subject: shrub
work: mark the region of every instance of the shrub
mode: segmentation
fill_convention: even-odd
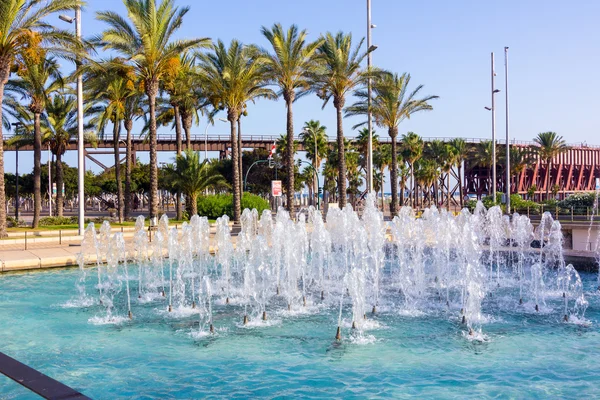
[[[76,224],[78,223],[78,217],[74,216],[72,217],[45,217],[41,218],[39,222],[39,226],[67,225]]]
[[[215,219],[224,215],[228,215],[231,219],[233,216],[233,198],[232,194],[216,194],[218,195],[201,196],[198,200],[198,214],[201,216],[205,216],[211,219]],[[241,209],[249,208],[250,209],[256,208],[259,214],[264,210],[270,208],[269,202],[259,196],[248,193],[244,193],[241,200]]]
[[[17,227],[26,226],[26,225],[25,221],[21,219],[17,221],[17,219],[16,218],[11,216],[7,216],[7,227]]]
[[[582,208],[593,207],[596,199],[595,193],[575,193],[558,203],[559,207],[571,209],[569,208]]]

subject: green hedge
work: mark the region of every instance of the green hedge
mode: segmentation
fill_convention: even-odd
[[[590,208],[594,206],[595,198],[595,193],[574,193],[558,203],[559,207],[570,209],[571,208],[585,208],[590,207]]]
[[[39,222],[39,226],[47,226],[64,225],[68,225],[77,224],[78,222],[78,217],[74,216],[72,217],[45,217],[41,218]]]
[[[233,216],[233,199],[232,194],[219,194],[217,195],[201,196],[198,200],[198,214],[201,216],[205,216],[211,219],[215,219],[227,214],[231,219]],[[250,209],[256,208],[260,216],[263,210],[270,208],[269,202],[259,196],[248,193],[244,193],[241,200],[241,209],[243,210],[247,208]]]

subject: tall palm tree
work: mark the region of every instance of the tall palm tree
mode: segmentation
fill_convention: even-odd
[[[320,70],[312,77],[313,89],[323,101],[323,109],[331,98],[337,113],[337,146],[339,207],[343,208],[346,204],[346,169],[342,111],[345,105],[346,96],[364,82],[365,75],[361,70],[361,63],[368,53],[360,51],[365,39],[361,39],[356,47],[352,47],[352,35],[339,32],[336,34],[328,33],[324,36],[324,40],[318,48],[319,60],[322,64]]]
[[[96,116],[91,121],[96,124],[102,137],[107,125],[112,124],[112,134],[115,169],[115,177],[117,188],[117,206],[119,222],[123,222],[125,215],[125,199],[121,177],[120,140],[121,123],[126,119],[127,107],[132,105],[126,103],[128,98],[136,96],[137,92],[134,75],[121,59],[112,59],[99,63],[90,63],[84,69],[87,97],[98,104],[89,111]]]
[[[16,88],[24,94],[24,98],[29,102],[28,108],[33,116],[33,126],[34,138],[33,142],[34,156],[33,193],[34,191],[34,212],[32,224],[33,228],[37,228],[39,224],[42,203],[41,194],[41,158],[42,136],[41,120],[47,104],[50,100],[51,94],[64,87],[65,83],[59,70],[59,66],[55,58],[46,58],[46,52],[40,48],[37,55],[25,58],[19,63],[17,73],[20,79],[10,80],[5,85]]]
[[[550,186],[550,177],[553,159],[568,149],[564,140],[563,137],[554,132],[544,132],[538,134],[533,141],[539,145],[538,152],[539,157],[546,162],[546,175],[545,179],[546,199],[548,199]]]
[[[370,110],[377,125],[388,129],[388,133],[392,141],[392,155],[391,178],[392,199],[391,210],[392,216],[396,215],[398,208],[398,199],[397,174],[398,170],[397,157],[397,146],[398,126],[403,120],[408,119],[416,112],[432,110],[433,108],[428,102],[439,97],[430,95],[420,98],[416,98],[424,85],[419,85],[412,92],[408,92],[411,76],[406,73],[399,75],[384,71],[378,71],[373,78],[371,106],[369,111],[369,98],[368,91],[364,89],[358,89],[354,95],[360,99],[346,110],[346,115],[367,115]]]
[[[63,217],[63,212],[64,200],[63,196],[64,170],[62,158],[71,140],[77,137],[78,132],[77,109],[77,102],[75,96],[59,94],[54,96],[46,105],[45,117],[42,124],[43,142],[48,144],[51,151],[56,157],[56,165],[55,163],[57,192],[56,199],[56,210],[59,217]],[[93,134],[86,132],[85,141],[95,143]],[[89,129],[92,125],[88,123],[84,128]]]
[[[283,97],[287,110],[287,117],[286,130],[288,138],[287,142],[290,147],[294,140],[293,117],[292,105],[295,100],[307,93],[310,89],[309,77],[316,72],[317,66],[315,59],[317,48],[322,44],[322,39],[308,43],[306,30],[301,30],[295,25],[291,25],[286,32],[280,24],[274,24],[270,29],[263,26],[261,32],[271,45],[270,51],[263,50],[269,80],[280,88],[278,95]],[[285,160],[288,179],[286,192],[288,209],[293,219],[294,213],[293,197],[294,179],[294,161],[292,157]],[[292,149],[288,148],[286,154],[293,155]]]
[[[366,173],[367,167],[367,160],[369,137],[369,131],[366,127],[359,130],[354,143],[356,148],[359,152],[360,158],[360,166]],[[372,146],[373,152],[377,152],[379,145],[379,135],[372,129]]]
[[[304,128],[300,136],[303,142],[304,149],[305,149],[307,158],[309,159],[314,167],[314,171],[313,174],[317,174],[320,169],[321,160],[326,156],[328,149],[328,137],[326,131],[326,127],[320,124],[319,120],[311,120],[305,123]],[[313,192],[318,197],[318,194],[317,180],[313,179],[312,182],[314,187]]]
[[[175,161],[174,168],[168,168],[167,174],[174,188],[180,191],[189,199],[187,206],[190,217],[197,214],[197,204],[198,196],[204,191],[210,188],[227,186],[226,179],[216,170],[215,165],[206,160],[201,162],[199,153],[195,152],[190,149],[186,149],[183,153],[176,156]]]
[[[413,207],[415,202],[416,189],[415,174],[415,163],[422,157],[424,144],[422,138],[417,134],[412,132],[402,135],[402,153],[404,158],[408,163],[410,167],[411,189],[410,202],[410,206]]]
[[[537,147],[534,148],[530,147],[523,147],[511,146],[509,151],[510,161],[510,171],[511,173],[509,185],[512,185],[513,181],[512,177],[518,177],[528,165],[534,163],[537,156]],[[500,155],[499,162],[503,167],[505,173],[506,171],[506,152],[504,148]]]
[[[189,7],[176,8],[173,0],[123,0],[128,14],[128,20],[113,11],[105,11],[97,13],[97,19],[108,24],[109,28],[102,33],[98,39],[100,45],[105,49],[114,50],[124,56],[134,68],[137,75],[142,82],[144,90],[148,99],[149,123],[150,169],[150,218],[156,217],[158,210],[157,134],[156,113],[156,100],[160,83],[171,67],[172,59],[178,59],[182,53],[192,49],[208,45],[210,41],[208,38],[174,40],[173,37],[182,24],[184,15],[189,11]]]
[[[0,5],[0,104],[3,104],[4,89],[15,61],[31,58],[41,59],[39,50],[42,46],[51,54],[66,56],[82,52],[82,47],[72,33],[54,27],[45,20],[50,14],[72,10],[84,3],[77,0],[54,0],[43,2],[36,0],[1,0]],[[5,204],[4,171],[4,140],[2,134],[3,126],[0,122],[0,204]],[[0,207],[0,237],[6,237],[6,207]],[[5,122],[2,115],[3,107],[0,107],[0,121]]]
[[[385,169],[390,167],[392,162],[391,159],[391,145],[387,144],[380,144],[377,148],[373,153],[373,163],[376,168],[380,171],[381,175],[381,193],[382,211],[384,211],[384,191],[383,182],[385,178]],[[401,192],[401,199],[403,199],[403,192]],[[404,190],[404,186],[402,186],[402,191]]]
[[[267,83],[265,79],[265,59],[252,48],[246,47],[236,40],[232,40],[228,49],[221,40],[211,46],[211,52],[199,54],[199,83],[203,87],[209,101],[216,110],[227,109],[227,119],[230,123],[232,150],[233,176],[233,207],[234,221],[239,223],[241,214],[241,198],[237,135],[237,122],[245,104],[258,98],[275,98],[275,93],[266,87]]]
[[[464,139],[460,138],[455,138],[451,140],[450,144],[454,150],[455,155],[454,160],[455,166],[457,167],[458,177],[458,181],[460,197],[460,204],[461,210],[464,206],[463,179],[462,174],[462,170],[463,164],[467,156],[468,150],[467,145]]]
[[[123,123],[126,133],[126,159],[125,182],[125,193],[124,216],[125,218],[129,218],[132,208],[131,200],[132,202],[132,167],[135,162],[133,158],[133,153],[132,132],[134,119],[140,118],[143,114],[143,111],[140,105],[142,96],[142,93],[137,89],[132,95],[127,97],[124,104]]]

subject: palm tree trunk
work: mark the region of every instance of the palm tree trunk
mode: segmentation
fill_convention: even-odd
[[[464,209],[464,197],[462,181],[462,173],[461,175],[462,169],[462,161],[460,161],[457,168],[458,168],[458,180],[460,196],[460,201],[461,211],[463,207]]]
[[[243,149],[242,145],[241,128],[241,115],[240,115],[237,122],[238,128],[237,137],[238,135],[238,159],[239,165],[238,167],[239,171],[240,193],[243,193],[243,170],[242,165]]]
[[[174,117],[175,122],[176,140],[176,153],[178,157],[181,154],[182,150],[182,127],[179,109],[179,105],[173,105]],[[176,220],[182,220],[181,199],[181,192],[177,190],[175,203],[176,213]]]
[[[59,152],[57,152],[56,157],[56,162],[55,166],[56,172],[57,198],[56,196],[56,212],[58,217],[63,217],[64,201],[63,192],[62,187],[63,189],[64,175],[64,170],[62,162],[62,154]]]
[[[2,109],[1,105],[3,100],[4,86],[8,79],[10,68],[9,62],[2,59],[0,59],[0,130],[0,238],[3,238],[7,236],[6,225],[6,208],[5,204],[6,200],[5,195],[4,166],[3,132],[2,116]]]
[[[185,132],[186,138],[186,149],[191,149],[191,137],[192,115],[189,111],[184,108],[180,110],[182,124]]]
[[[228,120],[230,121],[232,152],[233,176],[233,220],[235,223],[239,223],[241,214],[241,197],[239,177],[238,147],[237,138],[237,120],[238,116],[236,110],[228,109]]]
[[[552,164],[552,160],[548,158],[547,163],[547,169],[545,183],[545,197],[547,201],[549,198],[549,191],[550,187],[549,187]]]
[[[34,202],[34,211],[32,227],[37,228],[39,224],[41,209],[41,145],[42,147],[41,138],[41,129],[40,122],[41,114],[36,112],[34,115],[34,170],[33,182]],[[48,171],[49,175],[50,171]]]
[[[113,135],[115,167],[115,178],[117,186],[117,198],[118,222],[121,223],[123,222],[124,208],[124,200],[122,183],[121,179],[120,162],[119,139],[120,129],[120,122],[115,118],[113,125]]]
[[[198,195],[195,193],[188,196],[187,196],[190,200],[189,202],[188,209],[190,213],[190,216],[196,215],[198,213],[197,210],[197,201]]]
[[[334,103],[337,113],[337,135],[338,157],[338,188],[339,198],[338,200],[339,208],[342,209],[346,206],[346,189],[347,185],[346,180],[346,167],[345,158],[344,139],[342,119],[342,111],[344,104],[344,99],[335,99]]]
[[[415,206],[416,184],[414,180],[414,162],[411,162],[410,164],[411,192],[409,197],[410,199],[410,205],[413,209]]]
[[[147,94],[149,101],[150,127],[149,125],[150,139],[150,195],[149,214],[150,218],[157,216],[159,204],[158,199],[158,179],[157,156],[157,137],[156,114],[156,98],[158,90],[158,82],[149,82],[146,87],[147,89]]]
[[[127,119],[124,123],[127,132],[126,143],[126,169],[125,190],[124,213],[124,218],[128,218],[131,212],[131,199],[132,195],[131,190],[131,180],[132,158],[132,138],[131,140],[132,121]]]
[[[294,181],[295,177],[294,175],[295,171],[294,164],[294,141],[293,118],[292,104],[293,100],[288,94],[286,97],[287,117],[286,126],[287,135],[286,154],[287,154],[286,165],[287,182],[286,195],[287,207],[291,218],[295,219],[294,200]]]
[[[397,143],[396,139],[397,135],[397,128],[389,127],[388,133],[391,138],[391,161],[390,180],[392,196],[390,211],[392,218],[397,215],[398,205],[398,171],[397,148]]]

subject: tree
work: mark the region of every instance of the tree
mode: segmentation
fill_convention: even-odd
[[[199,153],[195,152],[190,149],[186,149],[182,154],[176,156],[174,166],[168,169],[167,174],[174,188],[187,196],[189,200],[187,205],[190,218],[197,213],[197,201],[200,194],[207,189],[226,184],[225,178],[216,170],[215,165],[206,160],[201,162]]]
[[[454,163],[457,168],[458,176],[458,181],[460,197],[460,205],[461,209],[465,206],[464,203],[463,182],[463,178],[461,173],[463,164],[466,158],[468,152],[467,145],[464,139],[460,138],[456,138],[451,140],[450,144],[454,150],[455,155],[454,159]]]
[[[422,138],[418,135],[412,132],[402,135],[402,154],[409,164],[410,168],[411,185],[410,194],[410,204],[413,208],[415,201],[416,190],[415,175],[415,163],[422,157],[424,144]]]
[[[549,199],[550,181],[550,177],[553,159],[563,152],[567,151],[567,147],[563,137],[554,132],[544,132],[538,134],[533,141],[539,145],[538,152],[539,157],[546,162],[546,172],[545,183],[546,199]]]
[[[366,172],[367,170],[367,159],[368,149],[369,131],[366,127],[359,130],[355,140],[354,139],[354,144],[360,155],[360,161],[359,159],[361,169]],[[373,129],[372,132],[372,146],[373,152],[377,152],[379,145],[379,137]]]
[[[322,39],[312,42],[307,42],[307,30],[300,31],[296,25],[291,25],[286,32],[280,24],[274,24],[271,29],[262,26],[261,32],[270,43],[272,52],[266,50],[262,51],[265,56],[265,63],[268,79],[280,88],[278,95],[283,97],[287,110],[287,119],[286,128],[288,145],[292,146],[294,139],[292,103],[298,98],[309,92],[310,88],[310,82],[309,77],[317,71],[316,54],[317,49],[322,43]],[[288,157],[285,161],[288,178],[286,194],[288,209],[292,218],[294,217],[294,206],[293,201],[294,197],[294,164],[293,153],[291,147],[286,150]]]
[[[493,142],[490,140],[486,140],[478,143],[475,148],[474,153],[474,158],[475,164],[483,168],[487,168],[489,170],[487,179],[488,195],[491,195],[490,191],[492,188],[492,184],[490,184],[490,180],[492,175],[493,161]],[[496,200],[494,198],[494,203]]]
[[[48,144],[52,153],[56,156],[56,165],[55,163],[57,192],[56,201],[56,210],[59,217],[63,217],[63,212],[64,200],[62,188],[65,181],[64,177],[65,171],[62,160],[62,158],[72,138],[76,138],[78,133],[77,112],[77,103],[76,98],[70,95],[54,95],[46,106],[46,114],[42,126],[43,142]],[[84,139],[88,142],[95,143],[95,137],[92,133],[87,132]],[[88,129],[92,126],[88,124],[84,128]]]
[[[32,227],[38,228],[42,204],[41,191],[41,155],[42,139],[41,120],[52,93],[65,86],[56,58],[46,58],[46,51],[39,47],[36,53],[22,57],[17,63],[18,67],[17,72],[19,79],[9,81],[5,85],[23,93],[24,99],[28,100],[28,110],[33,116],[33,138],[34,160],[34,211]]]
[[[339,207],[343,208],[346,204],[346,169],[342,111],[345,105],[346,96],[364,82],[364,75],[361,70],[361,63],[368,53],[360,51],[365,38],[362,38],[356,47],[352,48],[352,35],[339,32],[337,34],[327,33],[318,49],[318,55],[321,67],[317,73],[312,76],[313,89],[323,101],[323,109],[331,98],[337,114],[337,145],[338,177]]]
[[[157,5],[157,0],[123,0],[128,14],[129,21],[113,11],[106,11],[97,13],[97,19],[108,24],[109,28],[100,35],[99,44],[105,49],[114,50],[123,55],[134,68],[136,75],[141,81],[148,100],[149,124],[150,170],[150,180],[151,184],[149,213],[151,218],[156,217],[158,210],[157,132],[156,115],[156,100],[160,83],[169,69],[171,60],[178,59],[182,53],[192,49],[208,45],[210,40],[206,38],[182,40],[174,40],[173,37],[182,24],[184,15],[189,11],[189,7],[176,8],[173,0],[161,0]]]
[[[221,40],[211,46],[211,52],[199,54],[199,81],[205,92],[208,100],[216,110],[227,109],[227,119],[230,123],[234,182],[233,187],[233,207],[234,221],[239,223],[241,214],[241,198],[237,135],[237,122],[245,104],[258,98],[275,98],[275,93],[266,87],[267,83],[265,79],[265,59],[252,48],[245,47],[236,40],[232,40],[228,49]]]
[[[43,3],[37,0],[1,0],[0,5],[0,104],[3,104],[4,90],[15,62],[23,58],[39,57],[39,49],[43,46],[49,53],[67,56],[82,52],[82,46],[72,33],[56,28],[43,19],[54,13],[72,10],[83,4],[80,0],[52,0]],[[2,133],[3,124],[0,123],[0,204],[5,205],[4,174],[4,141]],[[0,207],[0,237],[6,237],[6,207]],[[0,107],[0,122],[5,122],[2,112],[3,107]]]
[[[411,79],[410,74],[405,73],[400,75],[385,71],[378,71],[373,75],[371,107],[369,110],[369,92],[363,88],[356,91],[355,95],[360,100],[346,109],[346,115],[366,115],[371,111],[375,123],[379,126],[388,129],[388,134],[392,140],[391,147],[392,156],[391,175],[391,185],[392,197],[391,210],[392,216],[396,215],[398,208],[398,179],[397,146],[398,126],[404,119],[409,119],[414,113],[434,109],[428,102],[439,97],[430,95],[420,98],[416,98],[424,85],[419,85],[409,94],[408,89]]]
[[[322,159],[326,156],[328,149],[328,137],[326,131],[326,127],[320,124],[319,120],[311,120],[305,123],[304,128],[300,136],[302,140],[304,148],[306,152],[306,156],[311,162],[314,168],[313,174],[319,174],[320,166]],[[313,191],[317,199],[318,193],[317,180],[311,179],[314,188]],[[315,199],[315,206],[318,202]]]
[[[385,169],[390,167],[391,163],[391,145],[385,144],[381,144],[374,150],[373,157],[373,163],[376,168],[380,170],[381,176],[381,182],[380,182],[382,201],[382,211],[384,211],[384,190],[383,185],[385,174]],[[403,206],[403,198],[405,186],[401,184],[401,203]],[[376,186],[374,181],[374,187]]]

